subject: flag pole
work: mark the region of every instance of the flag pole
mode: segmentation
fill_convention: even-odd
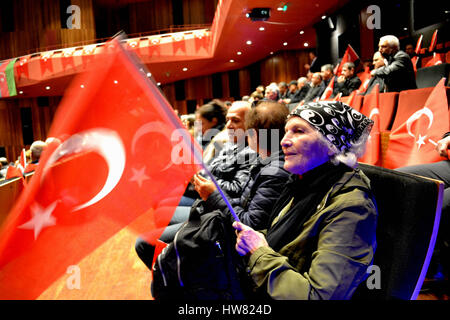
[[[200,148],[195,141],[191,143],[192,140],[188,131],[186,130],[180,130],[183,140],[187,144],[191,146],[191,152],[194,156],[194,161],[202,166],[204,170],[216,187],[226,204],[229,210],[235,221],[240,222],[240,220],[234,210],[229,200],[221,188],[216,180],[203,161],[201,152],[199,152]],[[124,34],[119,32],[114,38],[119,44],[119,46],[123,52],[135,62],[134,67],[138,68],[138,64],[141,68],[146,69],[146,67],[140,63],[138,59],[129,53],[122,45],[119,40],[123,38]],[[164,110],[165,114],[168,119],[175,127],[184,128],[180,126],[180,121],[176,115],[173,111],[166,108],[161,108]],[[160,88],[155,84],[154,80],[147,77],[145,77],[145,81],[152,81],[154,86],[147,86],[152,92],[155,88],[159,89],[159,95],[155,95],[156,98],[160,100],[162,99],[162,105],[168,105],[168,102],[164,98],[164,96]]]

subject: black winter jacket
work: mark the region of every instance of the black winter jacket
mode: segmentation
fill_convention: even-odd
[[[268,228],[268,224],[270,214],[275,203],[278,199],[291,174],[283,168],[284,164],[284,155],[281,151],[271,155],[271,156],[264,160],[258,157],[257,163],[250,168],[250,176],[244,186],[242,196],[238,199],[231,199],[230,201],[235,211],[241,222],[257,230]],[[229,215],[228,207],[218,191],[216,189],[208,198],[204,204],[205,213],[213,210],[218,209]]]

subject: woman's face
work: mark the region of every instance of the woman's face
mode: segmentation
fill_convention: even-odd
[[[332,152],[329,148],[320,138],[320,133],[315,129],[309,125],[306,121],[299,117],[293,116],[288,121],[285,127],[285,134],[281,142],[282,149],[285,155],[285,162],[284,166],[285,170],[295,174],[303,174],[324,163],[330,160]]]
[[[196,131],[200,129],[201,127],[201,131],[202,135],[206,135],[204,134],[210,129],[214,127],[216,123],[217,122],[213,120],[215,119],[214,117],[212,122],[198,114],[196,114],[196,118],[195,125]]]

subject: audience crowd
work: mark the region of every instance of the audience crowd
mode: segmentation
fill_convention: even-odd
[[[376,211],[367,178],[360,172],[355,171],[356,161],[344,158],[353,153],[353,143],[338,149],[320,133],[324,131],[309,120],[306,112],[319,112],[327,122],[327,113],[345,107],[344,111],[350,115],[352,110],[337,100],[342,96],[348,96],[355,91],[363,95],[370,92],[377,83],[382,93],[416,88],[415,75],[409,54],[400,49],[399,40],[392,35],[380,38],[379,51],[374,52],[369,81],[364,89],[356,61],[343,63],[341,74],[333,74],[337,66],[330,63],[319,65],[315,54],[311,53],[307,75],[258,87],[241,101],[225,102],[215,99],[199,107],[194,114],[180,116],[183,123],[203,149],[205,163],[235,207],[242,224],[234,224],[238,234],[237,252],[250,255],[251,275],[260,289],[273,298],[300,298],[304,299],[349,298],[365,275],[365,269],[371,262],[375,248]],[[227,213],[228,208],[212,182],[200,171],[192,179],[168,227],[160,239],[169,243],[192,209],[206,211],[217,209]],[[349,193],[333,191],[330,196],[338,202],[351,195],[365,215],[357,217],[351,209],[347,210],[348,220],[344,223],[337,218],[325,219],[330,233],[314,240],[308,222],[322,226],[318,220],[308,220],[322,204],[321,198],[342,180]],[[155,248],[140,237],[136,243],[136,252],[150,269]],[[34,170],[47,143],[42,141],[35,141],[27,152],[31,158],[26,161]],[[350,274],[346,280],[334,279],[332,271],[326,272],[327,264],[334,268],[345,268]],[[0,158],[0,179],[6,179],[8,167],[19,165],[20,159],[10,164],[6,158]],[[278,134],[278,139],[263,140],[260,135],[263,129],[269,131],[268,137]],[[371,121],[362,116],[361,130],[370,130]],[[348,130],[348,124],[339,124],[336,130]],[[354,142],[367,136],[349,137]],[[320,214],[327,215],[335,209],[329,208]],[[286,277],[281,276],[280,270],[289,270]],[[310,249],[319,247],[317,257]],[[336,244],[343,239],[348,239],[349,243]],[[294,158],[300,153],[307,160]],[[331,91],[328,97],[324,93],[328,87]],[[317,102],[320,106],[310,107],[312,102]],[[264,235],[254,230],[267,230]],[[297,135],[300,130],[304,133],[304,137]],[[345,229],[353,224],[359,227]],[[319,240],[329,242],[316,244]],[[287,241],[283,235],[290,237]]]

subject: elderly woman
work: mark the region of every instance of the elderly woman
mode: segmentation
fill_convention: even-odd
[[[239,254],[248,256],[248,267],[249,273],[254,282],[257,292],[275,299],[349,299],[366,276],[366,271],[372,262],[376,245],[375,237],[377,214],[377,208],[371,192],[369,180],[356,166],[358,158],[362,153],[373,122],[348,106],[339,102],[308,103],[296,109],[289,116],[281,144],[285,157],[285,169],[293,174],[274,207],[268,229],[262,232],[258,232],[239,222],[233,224],[238,233],[236,248]]]

